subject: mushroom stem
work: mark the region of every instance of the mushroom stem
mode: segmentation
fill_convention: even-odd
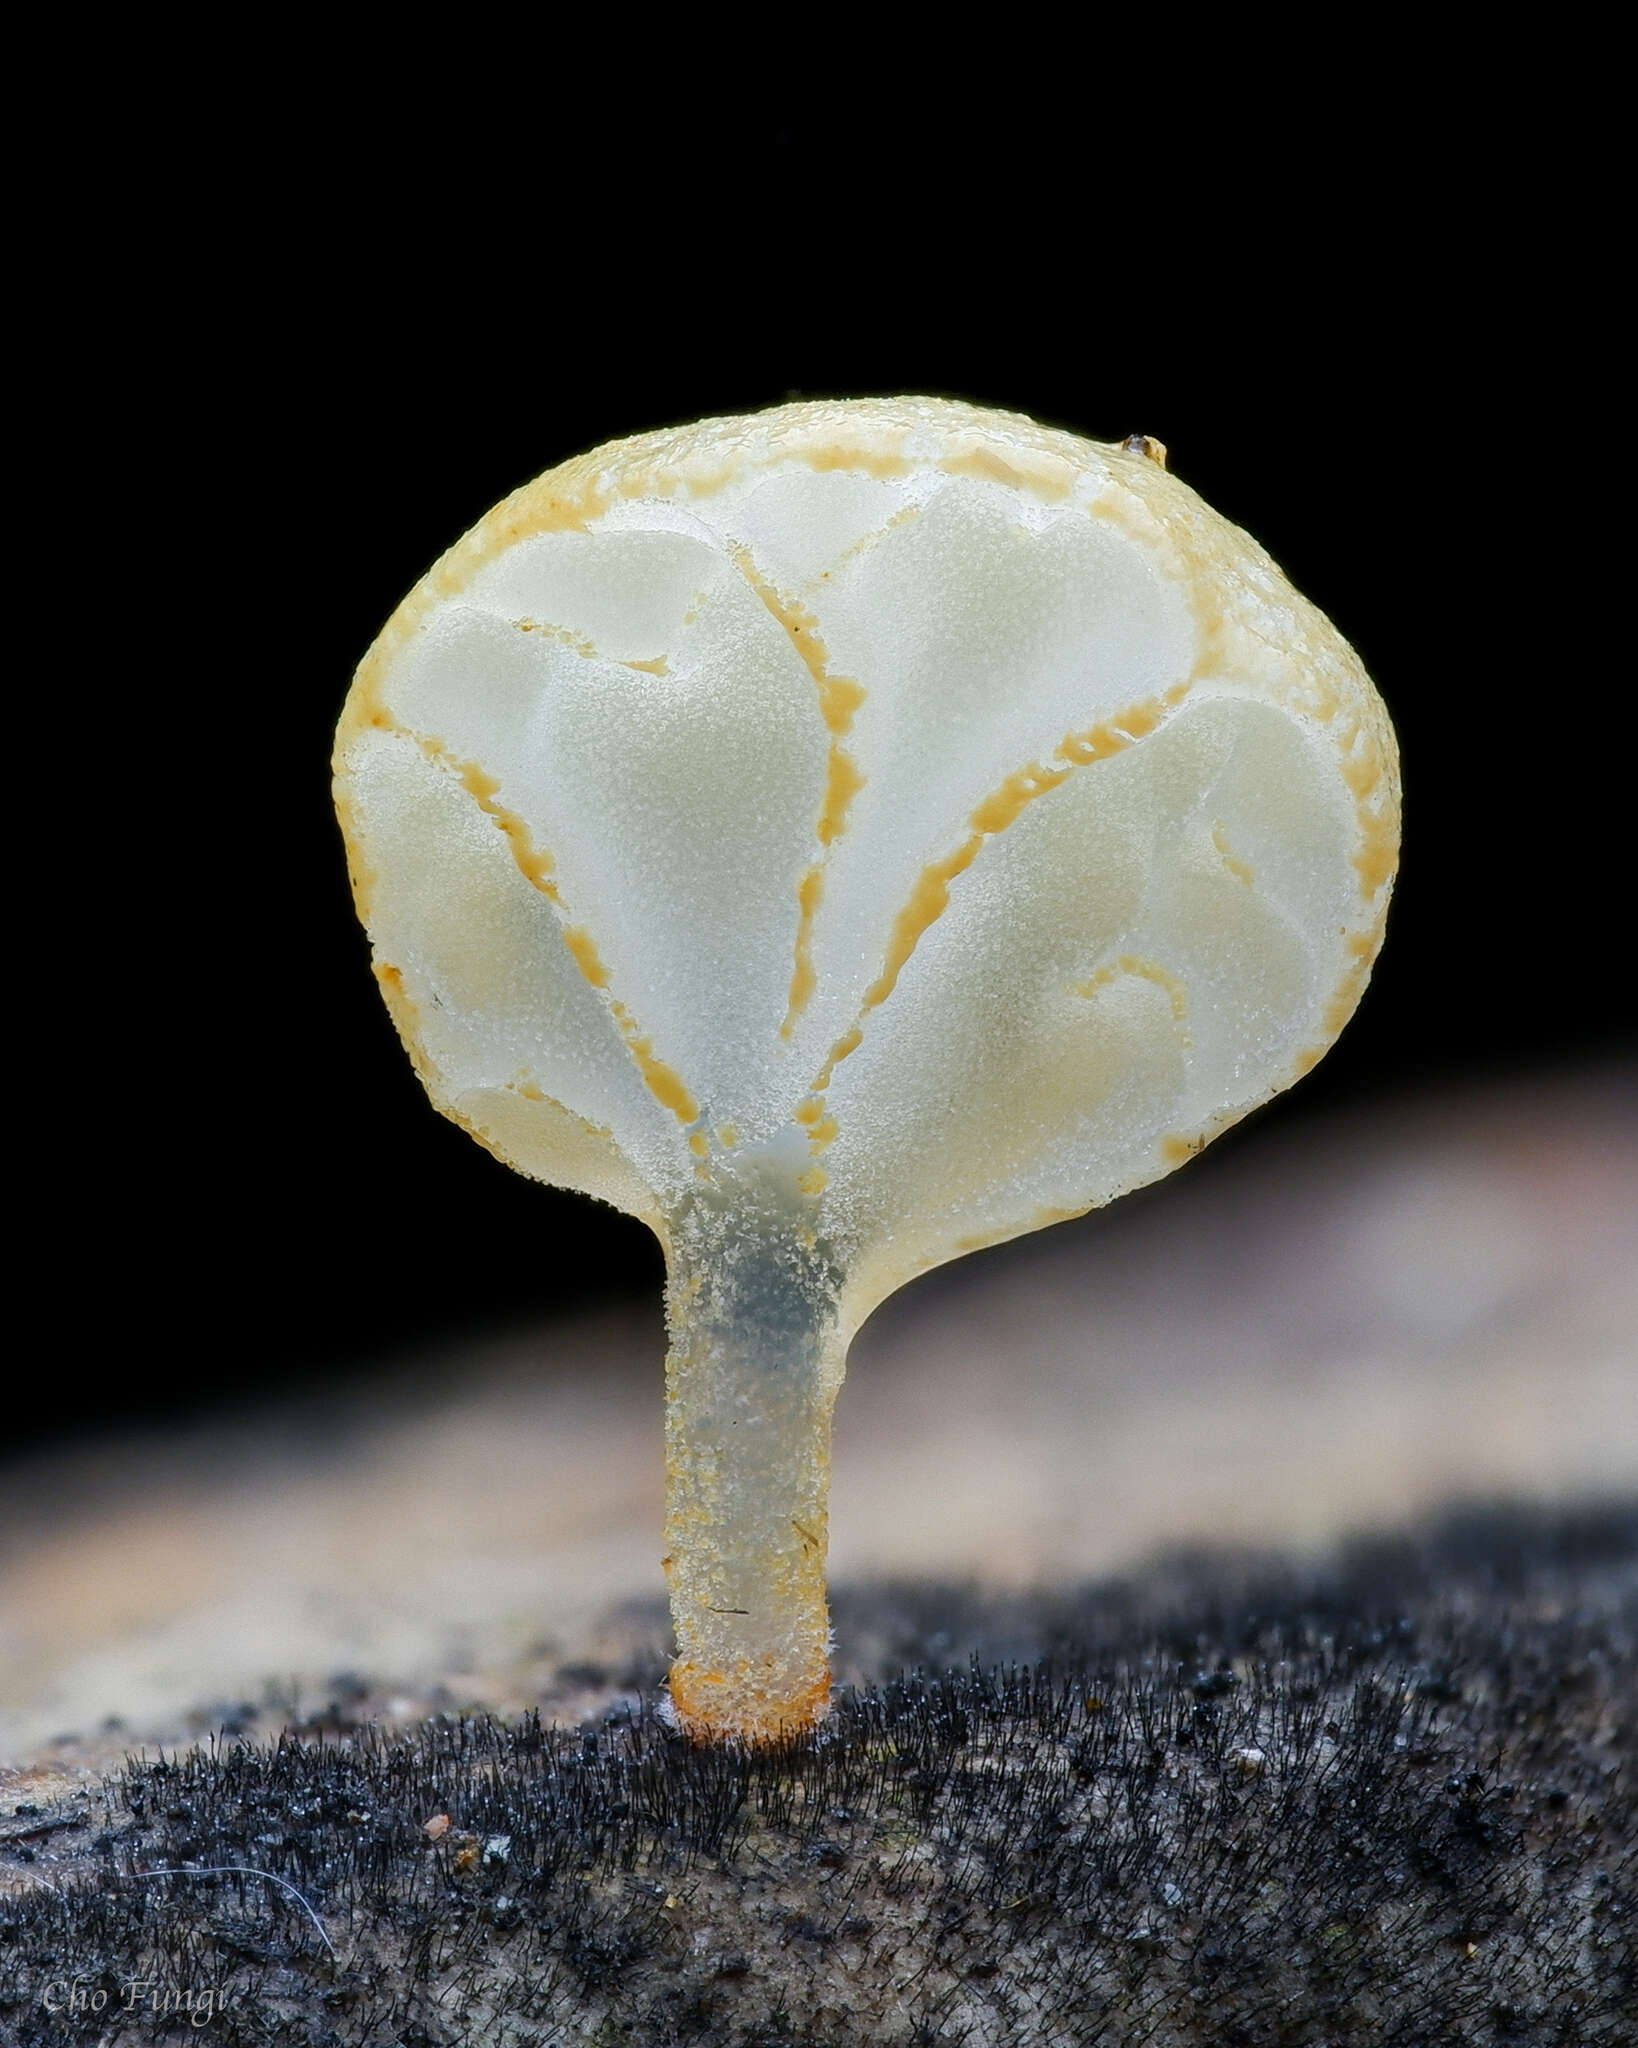
[[[678,1650],[669,1678],[672,1709],[679,1726],[702,1738],[764,1742],[822,1719],[829,1707],[829,1625],[825,1591],[831,1418],[848,1342],[837,1317],[837,1275],[811,1228],[811,1202],[797,1193],[789,1175],[747,1165],[705,1190],[670,1224],[668,1258],[666,1569]]]

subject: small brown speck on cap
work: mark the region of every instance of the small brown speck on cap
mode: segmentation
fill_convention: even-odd
[[[1127,436],[1121,445],[1125,451],[1147,457],[1165,468],[1167,461],[1167,450],[1165,444],[1153,437],[1140,434]]]

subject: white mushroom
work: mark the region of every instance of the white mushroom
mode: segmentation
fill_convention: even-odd
[[[668,1256],[668,1573],[679,1648],[669,1681],[675,1716],[695,1733],[764,1739],[827,1710],[825,1571],[830,1418],[852,1332],[889,1291],[938,1262],[1083,1211],[1163,1174],[1316,1062],[1352,1013],[1377,951],[1397,855],[1397,759],[1388,719],[1351,649],[1254,544],[1167,473],[1158,443],[1098,446],[1018,417],[925,398],[803,404],[613,443],[513,494],[449,551],[397,611],[359,669],[337,736],[336,786],[358,903],[392,1015],[436,1105],[522,1172],[606,1199],[651,1224]]]

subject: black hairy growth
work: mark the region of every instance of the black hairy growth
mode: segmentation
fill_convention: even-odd
[[[440,1716],[408,1729],[349,1724],[134,1763],[73,1811],[0,1815],[0,1870],[14,1877],[52,1840],[51,1885],[0,1899],[0,2038],[26,2047],[76,2038],[457,2048],[457,2044],[759,2044],[1154,2044],[1347,2048],[1346,2044],[1609,2044],[1638,2039],[1638,1808],[1632,1765],[1638,1718],[1638,1506],[1564,1512],[1500,1509],[1451,1516],[1417,1538],[1362,1544],[1314,1568],[1196,1556],[1062,1594],[999,1602],[956,1589],[884,1587],[835,1598],[839,1630],[878,1664],[920,1668],[845,1690],[823,1730],[764,1751],[690,1747],[656,1717],[652,1695],[578,1728]]]

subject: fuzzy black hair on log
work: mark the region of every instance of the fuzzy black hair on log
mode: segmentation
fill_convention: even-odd
[[[556,2048],[556,2044],[809,2048],[1223,2044],[1223,2048],[1561,2044],[1606,2048],[1638,2038],[1638,1793],[1638,1508],[1466,1512],[1411,1540],[1361,1545],[1318,1568],[1192,1557],[1073,1593],[1000,1602],[928,1587],[837,1594],[838,1631],[878,1664],[921,1668],[845,1692],[826,1727],[775,1749],[690,1748],[645,1705],[576,1728],[439,1716],[406,1731],[359,1724],[261,1746],[234,1740],[129,1767],[81,1810],[0,1815],[0,1871],[16,1881],[51,1840],[50,1885],[0,1896],[0,2039],[15,2044],[167,2039],[327,2048]]]

